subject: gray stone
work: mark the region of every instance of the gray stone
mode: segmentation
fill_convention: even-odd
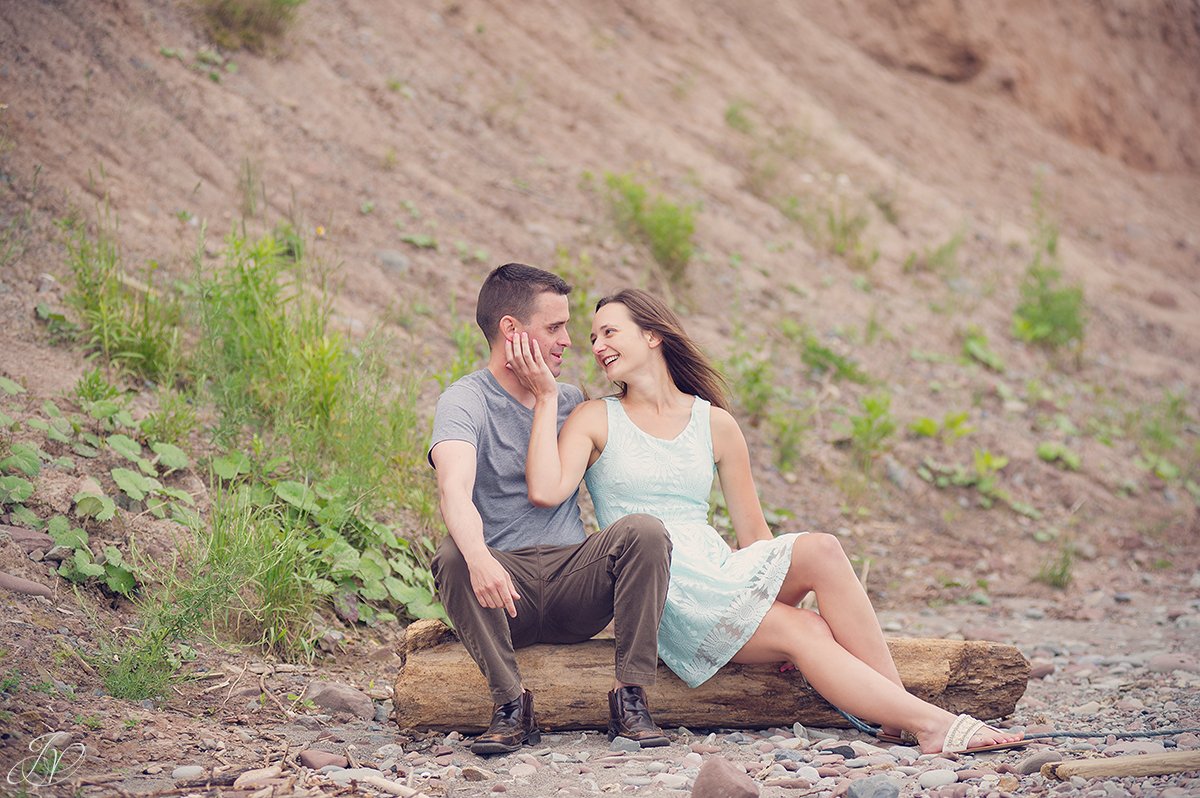
[[[636,752],[641,750],[641,745],[638,741],[623,737],[618,736],[613,739],[609,746],[609,751],[632,752]]]
[[[652,782],[651,778],[646,776],[626,776],[621,780],[624,785],[636,787],[649,786]]]
[[[1200,662],[1193,658],[1182,654],[1164,653],[1150,658],[1146,666],[1151,672],[1168,673],[1177,670],[1196,672],[1200,670]]]
[[[692,798],[759,798],[759,788],[743,769],[723,757],[712,756],[705,761],[696,778],[691,794]]]
[[[522,762],[511,766],[509,773],[515,778],[528,778],[537,773],[537,766]]]
[[[674,790],[681,790],[686,789],[688,782],[687,777],[679,774],[661,773],[654,777],[652,783],[660,785],[664,788]]]
[[[851,783],[847,792],[850,798],[896,798],[899,794],[899,786],[885,775],[878,775],[867,778],[857,780]]]
[[[955,771],[948,769],[934,769],[923,772],[918,778],[918,783],[922,788],[927,789],[944,786],[956,783],[958,779]]]
[[[808,735],[807,731],[801,723],[797,722],[793,724],[792,731],[796,738],[807,739]]]
[[[206,774],[207,769],[201,766],[195,765],[186,765],[177,767],[172,772],[172,779],[177,782],[182,781],[192,781],[200,778]]]
[[[304,697],[311,700],[317,705],[331,712],[344,712],[364,720],[372,720],[375,716],[374,702],[366,694],[348,685],[334,682],[311,682]]]
[[[392,250],[380,250],[376,252],[376,256],[385,268],[402,273],[406,273],[410,268],[411,263],[409,258],[402,253]]]
[[[1042,765],[1055,762],[1060,762],[1063,758],[1060,752],[1052,750],[1043,750],[1035,753],[1018,763],[1015,767],[1016,771],[1022,775],[1030,775],[1039,772]]]

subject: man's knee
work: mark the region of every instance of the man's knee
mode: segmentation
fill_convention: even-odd
[[[469,582],[470,574],[466,561],[457,545],[448,534],[438,546],[430,565],[435,584],[439,592],[443,590],[445,585],[454,583],[466,578]]]
[[[661,520],[648,514],[632,514],[623,517],[618,521],[618,525],[625,537],[628,545],[635,547],[644,556],[669,556],[672,544],[668,531]]]

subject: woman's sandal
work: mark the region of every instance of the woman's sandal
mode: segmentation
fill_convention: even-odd
[[[970,741],[980,730],[987,729],[997,733],[1002,732],[969,715],[960,714],[953,721],[946,734],[941,753],[964,753],[968,754],[1025,747],[1028,743],[1024,739],[1016,741],[973,747],[967,747]],[[896,735],[889,734],[851,714],[838,710],[851,724],[855,729],[873,736],[880,741],[895,745],[912,746],[918,744],[916,738],[907,732]]]
[[[1025,747],[1027,743],[1024,739],[981,746],[969,747],[970,740],[981,731],[985,729],[999,734],[1004,734],[1001,730],[994,728],[967,714],[959,714],[948,729],[942,747],[942,753],[964,753],[968,754]]]

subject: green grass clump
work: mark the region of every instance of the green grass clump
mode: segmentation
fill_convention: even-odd
[[[847,357],[840,355],[824,345],[814,335],[806,333],[803,338],[802,345],[801,358],[805,365],[819,374],[830,374],[838,379],[842,379],[861,384],[869,383],[869,377],[861,369],[856,362]]]
[[[1055,588],[1062,589],[1066,588],[1072,581],[1072,571],[1075,555],[1074,545],[1065,541],[1057,554],[1049,558],[1044,562],[1035,576],[1034,580]]]
[[[962,232],[958,232],[945,242],[932,248],[925,248],[918,252],[913,252],[908,255],[903,264],[903,273],[908,273],[928,271],[946,278],[954,276],[958,271],[958,253],[963,241],[963,236]]]
[[[733,101],[726,108],[724,115],[724,119],[727,125],[732,129],[744,134],[749,134],[753,132],[753,124],[747,112],[748,105],[741,101]]]
[[[80,222],[66,221],[61,225],[66,234],[67,256],[73,279],[66,300],[79,316],[81,323],[79,336],[88,348],[102,355],[108,360],[135,373],[157,381],[170,381],[179,367],[180,351],[179,325],[181,308],[177,301],[160,293],[152,283],[158,265],[152,261],[147,268],[144,284],[130,277],[123,268],[116,238],[116,224],[104,213],[94,235]]]
[[[254,51],[262,51],[267,44],[281,35],[293,22],[298,9],[305,0],[198,0],[198,6],[203,15],[209,35],[216,44],[227,49],[245,48]]]
[[[1071,346],[1081,349],[1084,335],[1085,317],[1082,287],[1078,284],[1064,284],[1059,263],[1057,226],[1048,219],[1041,205],[1040,195],[1035,193],[1034,203],[1035,225],[1032,241],[1034,253],[1020,286],[1020,300],[1013,315],[1013,333],[1018,339],[1055,349]]]
[[[977,326],[971,324],[963,334],[963,344],[962,349],[965,356],[998,373],[1003,374],[1006,370],[1006,365],[1002,357],[993,350],[985,333]]]
[[[694,253],[695,214],[696,206],[677,203],[663,196],[650,196],[648,189],[631,174],[606,173],[605,179],[610,209],[619,228],[627,237],[645,244],[656,262],[662,267],[670,283],[677,286],[683,285],[686,277],[686,269]]]
[[[884,390],[861,398],[859,402],[860,413],[850,417],[850,445],[854,460],[859,469],[865,473],[869,472],[876,457],[886,450],[888,440],[896,430],[896,423],[890,412],[891,395]]]

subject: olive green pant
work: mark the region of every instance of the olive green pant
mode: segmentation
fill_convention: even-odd
[[[511,618],[504,609],[482,608],[472,588],[469,569],[453,538],[446,536],[431,563],[437,591],[459,637],[485,676],[494,702],[502,705],[520,696],[522,683],[513,650],[538,643],[568,644],[586,641],[613,621],[615,629],[615,678],[625,684],[648,686],[654,683],[657,667],[657,633],[667,594],[671,541],[661,521],[649,515],[629,515],[576,545],[557,547],[541,546],[511,551],[491,551],[511,576],[520,599],[516,603],[517,617]]]

